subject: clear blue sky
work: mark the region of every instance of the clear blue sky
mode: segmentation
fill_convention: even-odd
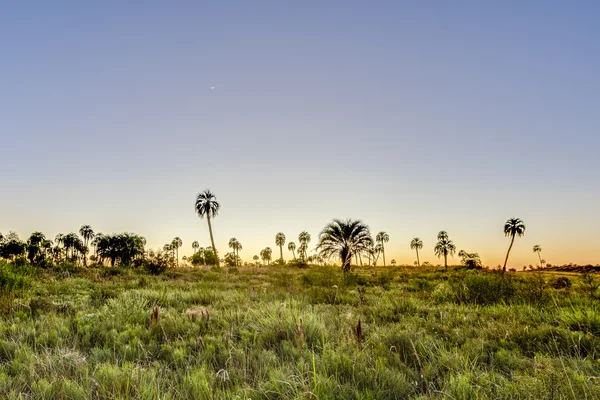
[[[274,235],[281,230],[290,238],[307,229],[315,242],[320,229],[332,218],[361,218],[376,231],[389,232],[388,257],[408,264],[415,258],[407,245],[417,235],[426,243],[421,260],[435,261],[432,251],[437,231],[446,229],[459,249],[480,253],[486,265],[501,264],[508,244],[501,230],[506,218],[521,217],[528,227],[527,235],[516,243],[512,265],[534,264],[533,244],[543,245],[542,256],[552,263],[598,263],[600,172],[597,153],[600,143],[600,2],[493,1],[321,2],[163,2],[20,2],[4,3],[0,8],[0,149],[2,156],[0,210],[0,231],[16,230],[23,238],[38,229],[50,235],[75,231],[84,223],[103,233],[131,231],[147,236],[149,246],[158,247],[179,235],[188,254],[193,240],[209,245],[206,223],[194,215],[193,204],[196,193],[209,187],[223,204],[214,226],[217,246],[222,254],[230,237],[236,236],[245,247],[240,255],[248,261],[266,245],[275,249]]]

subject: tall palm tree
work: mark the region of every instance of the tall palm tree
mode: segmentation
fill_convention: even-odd
[[[195,254],[198,250],[200,246],[198,242],[199,241],[194,241],[191,246],[192,246],[194,252]]]
[[[321,257],[325,258],[338,257],[341,262],[343,272],[349,272],[351,267],[351,260],[353,255],[365,251],[371,240],[368,226],[363,223],[359,220],[343,220],[335,219],[322,230],[319,236],[319,241],[317,248]]]
[[[416,250],[417,260],[417,264],[420,268],[419,252],[418,254],[419,249],[422,249],[423,247],[423,243],[421,239],[419,238],[413,238],[410,244],[410,248]]]
[[[434,251],[435,255],[439,257],[444,256],[444,263],[446,269],[448,267],[447,262],[447,256],[449,255],[453,256],[456,251],[456,247],[452,241],[450,240],[446,231],[440,231],[438,234],[438,241],[435,247],[434,246]]]
[[[82,237],[84,241],[84,247],[87,248],[90,241],[91,240],[95,237],[95,233],[90,225],[84,225],[80,228],[79,232]],[[87,252],[85,252],[83,262],[84,260],[84,265],[87,265]]]
[[[298,239],[301,245],[299,251],[302,262],[306,260],[306,255],[308,248],[308,244],[311,240],[311,236],[308,232],[304,231],[299,234],[299,235]]]
[[[275,241],[276,245],[280,247],[280,258],[282,264],[283,262],[283,253],[282,249],[284,244],[285,244],[286,238],[285,234],[281,232],[280,232],[276,234]]]
[[[211,222],[211,218],[213,218],[217,215],[220,208],[220,203],[216,200],[216,196],[208,189],[198,194],[196,199],[195,206],[195,210],[200,218],[206,218],[208,223],[209,230],[212,248],[214,252],[216,261],[216,266],[219,267],[219,259],[217,251],[215,246],[214,241]]]
[[[177,237],[175,237],[172,242],[172,246],[174,250],[176,253],[176,264],[178,267],[178,261],[179,259],[178,254],[178,250],[182,245],[183,243],[181,238]]]
[[[381,250],[383,258],[383,265],[385,268],[386,264],[385,257],[385,252],[384,243],[390,242],[389,241],[389,235],[385,232],[381,231],[383,232],[379,232],[376,236],[376,240],[381,246]]]
[[[514,242],[515,236],[522,237],[525,233],[526,228],[522,220],[518,218],[512,218],[506,221],[504,226],[504,230],[505,236],[511,236],[511,241],[508,249],[503,268],[503,274],[506,270],[506,267],[509,255]]]
[[[540,263],[540,267],[543,267],[542,258],[541,260],[541,255],[542,247],[539,245],[534,245],[533,250],[533,252],[538,254],[539,259]]]

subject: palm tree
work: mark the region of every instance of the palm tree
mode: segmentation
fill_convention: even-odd
[[[266,264],[270,263],[272,256],[272,249],[268,247],[267,247],[260,252],[261,257],[265,263]]]
[[[308,244],[311,240],[311,236],[308,232],[304,231],[299,234],[299,235],[298,239],[301,245],[299,251],[301,258],[302,261],[305,261],[306,257],[306,253],[308,249]]]
[[[419,249],[422,249],[423,247],[423,243],[421,239],[419,238],[415,238],[411,241],[410,246],[410,248],[416,250],[417,260],[417,264],[420,268],[419,252],[418,254]]]
[[[283,253],[282,249],[284,244],[285,244],[286,238],[284,233],[280,232],[276,234],[275,241],[276,245],[280,247],[280,258],[282,264],[283,262]]]
[[[176,252],[176,264],[178,267],[178,262],[179,258],[178,255],[178,250],[182,245],[183,244],[182,239],[178,238],[180,237],[175,237],[172,242],[172,246],[174,251]]]
[[[83,247],[87,249],[89,243],[95,236],[95,234],[93,230],[90,225],[84,225],[80,228],[79,232],[84,241],[84,245]],[[87,265],[87,252],[85,252],[84,257],[84,265]]]
[[[288,250],[291,251],[292,251],[294,259],[295,261],[296,259],[295,252],[296,248],[296,244],[293,242],[289,242],[288,245]]]
[[[391,260],[391,265],[394,266],[396,265],[396,260],[394,259]]]
[[[235,238],[231,238],[228,244],[231,249],[232,249],[235,256],[235,265],[238,266],[239,252],[242,248],[242,246],[240,242]]]
[[[191,247],[192,245],[192,247],[195,254],[198,250],[200,246],[198,242],[197,241],[193,241]]]
[[[522,220],[518,218],[511,218],[506,222],[504,226],[504,230],[505,236],[511,236],[511,242],[507,252],[503,268],[503,274],[506,270],[506,267],[509,255],[514,242],[515,236],[522,237],[525,233],[526,228]]]
[[[445,268],[449,267],[447,266],[447,256],[449,255],[453,256],[456,251],[456,247],[452,241],[450,240],[446,231],[440,231],[438,234],[438,241],[435,247],[434,246],[434,251],[435,255],[439,257],[444,256],[444,262]]]
[[[539,245],[534,245],[533,250],[534,253],[538,253],[538,255],[540,262],[540,267],[543,267],[542,258],[541,260],[541,255],[542,247]]]
[[[254,259],[255,264],[258,264],[259,259],[260,259],[258,255],[254,255],[256,256],[253,256],[253,261]]]
[[[381,246],[381,250],[383,258],[383,264],[384,268],[386,266],[385,255],[384,243],[390,242],[389,241],[389,235],[385,232],[381,231],[383,232],[379,232],[376,236],[376,240]]]
[[[352,256],[365,250],[371,241],[369,227],[359,220],[349,220],[343,221],[336,218],[322,230],[319,236],[319,241],[317,248],[321,257],[326,258],[337,257],[341,260],[342,270],[349,273],[351,266],[351,262]]]
[[[195,204],[195,210],[201,219],[206,217],[208,224],[212,248],[214,252],[216,260],[216,266],[219,267],[219,260],[217,252],[214,241],[211,222],[211,218],[213,218],[217,215],[220,208],[220,205],[215,196],[211,191],[207,189],[203,192],[198,194]]]

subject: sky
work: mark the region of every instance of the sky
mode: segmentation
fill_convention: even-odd
[[[179,236],[184,242],[180,255],[192,254],[191,241],[210,244],[206,221],[196,217],[193,205],[197,193],[208,188],[216,194],[222,208],[213,225],[217,250],[223,255],[232,236],[244,245],[240,255],[246,262],[268,245],[278,254],[273,237],[280,231],[293,241],[303,229],[312,234],[311,249],[316,245],[319,232],[333,218],[359,218],[369,225],[373,233],[386,230],[390,237],[385,258],[409,265],[417,258],[408,246],[414,236],[424,240],[421,262],[441,263],[433,254],[437,231],[446,230],[458,249],[479,253],[485,265],[502,265],[510,241],[502,234],[505,220],[519,216],[527,225],[526,235],[516,241],[508,266],[520,267],[538,262],[532,246],[542,245],[542,257],[550,263],[599,263],[600,223],[600,166],[597,155],[600,142],[600,31],[598,2],[495,1],[291,2],[102,1],[93,3],[55,0],[0,3],[0,232],[15,231],[24,238],[37,229],[49,235],[77,231],[84,223],[105,234],[127,231],[145,236],[150,247],[157,248]]]

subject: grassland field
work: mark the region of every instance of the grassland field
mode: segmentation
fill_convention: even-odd
[[[474,270],[406,267],[356,268],[348,275],[333,267],[262,267],[202,270],[176,269],[157,276],[129,269],[66,267],[44,270],[0,262],[0,399],[458,399],[600,399],[600,294],[598,277],[576,275],[562,276],[532,272],[500,274]]]

